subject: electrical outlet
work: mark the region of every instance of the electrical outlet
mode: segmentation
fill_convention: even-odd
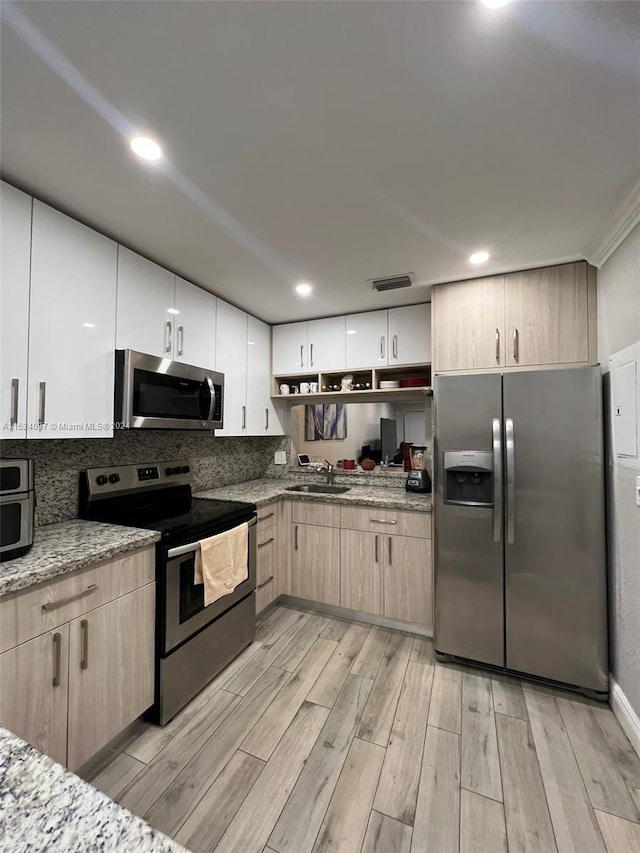
[[[286,451],[276,451],[274,455],[274,463],[278,465],[287,465],[287,456]]]

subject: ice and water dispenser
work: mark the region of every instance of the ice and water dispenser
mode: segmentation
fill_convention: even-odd
[[[444,504],[450,504],[483,507],[493,507],[493,455],[491,451],[481,451],[465,450],[463,451],[444,451]]]

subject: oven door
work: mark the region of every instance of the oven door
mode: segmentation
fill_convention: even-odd
[[[222,597],[207,607],[204,606],[204,585],[194,583],[195,555],[200,543],[197,542],[169,549],[164,568],[164,600],[161,604],[161,610],[164,614],[164,624],[161,632],[162,654],[168,653],[215,619],[255,589],[256,585],[257,553],[256,533],[258,520],[254,517],[249,523],[248,534],[248,578],[243,582],[230,594]]]
[[[33,491],[20,494],[0,496],[0,559],[8,558],[16,551],[28,548],[33,543],[33,524],[34,504]]]
[[[130,350],[116,350],[116,421],[118,426],[126,428],[185,429],[205,430],[220,429],[223,425],[224,375],[218,372],[206,370],[170,360],[147,355]]]

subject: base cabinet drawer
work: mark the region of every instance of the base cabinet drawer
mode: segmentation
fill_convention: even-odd
[[[340,528],[340,506],[319,502],[295,500],[291,502],[292,521],[296,523]]]
[[[340,525],[342,529],[361,530],[361,531],[422,538],[431,538],[431,517],[430,513],[416,511],[412,512],[400,510],[341,506]]]

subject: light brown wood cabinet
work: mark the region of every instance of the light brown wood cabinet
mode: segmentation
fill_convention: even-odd
[[[293,538],[291,556],[291,595],[333,605],[340,605],[340,529],[336,528],[307,524],[293,523]]]
[[[383,536],[384,568],[384,616],[422,625],[432,626],[432,570],[430,541],[406,536]]]
[[[597,362],[596,319],[596,271],[584,261],[568,264],[440,285],[433,288],[432,305],[434,351],[433,372],[459,371],[552,365],[588,364]]]
[[[8,620],[3,636],[4,651],[0,656],[0,723],[63,765],[75,770],[153,704],[155,617],[155,548],[146,548],[123,557],[94,566],[8,596],[0,602],[0,618]]]
[[[381,540],[385,538],[377,534],[342,529],[341,534],[341,587],[340,602],[341,606],[351,609],[380,615],[384,614],[383,579],[383,557]]]

